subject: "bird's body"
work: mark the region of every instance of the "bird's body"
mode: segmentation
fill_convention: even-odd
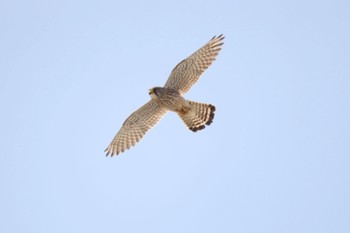
[[[177,112],[183,112],[183,113],[187,112],[190,108],[188,101],[187,101],[182,97],[178,91],[173,89],[167,88],[157,87],[153,87],[155,88],[150,89],[149,93],[151,97],[158,105],[163,107],[170,111]]]
[[[129,116],[124,122],[122,127],[106,150],[107,156],[121,153],[133,146],[141,139],[148,130],[158,123],[159,120],[169,111],[176,112],[189,129],[195,132],[205,128],[205,125],[210,125],[214,117],[215,108],[213,105],[186,100],[183,96],[199,78],[202,73],[208,68],[215,59],[221,49],[222,41],[225,38],[221,35],[217,37],[214,37],[205,45],[189,57],[178,64],[171,73],[164,87],[155,87],[149,90],[149,94],[152,99]]]
[[[205,104],[187,100],[183,97],[180,94],[177,90],[169,88],[156,87],[149,90],[150,95],[157,105],[162,107],[170,111],[176,112],[188,127],[191,130],[195,132],[203,128],[211,123],[214,116],[215,107],[209,104]]]

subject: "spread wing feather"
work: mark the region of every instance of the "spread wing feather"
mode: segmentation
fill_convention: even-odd
[[[110,144],[105,150],[107,157],[110,153],[111,156],[116,155],[123,152],[133,146],[138,142],[139,142],[149,129],[156,125],[159,121],[165,114],[168,111],[164,108],[159,106],[152,100],[151,100],[134,112],[126,119],[121,128],[114,138]]]
[[[167,81],[164,86],[166,88],[171,88],[177,90],[182,94],[186,93],[196,82],[199,78],[202,73],[209,67],[216,58],[223,44],[224,35],[219,35],[218,37],[214,36],[210,41],[187,58],[180,62],[172,71]]]

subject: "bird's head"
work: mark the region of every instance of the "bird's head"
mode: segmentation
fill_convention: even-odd
[[[161,88],[159,87],[154,87],[150,89],[149,90],[149,95],[150,95],[152,99],[154,99],[158,98],[161,94]]]

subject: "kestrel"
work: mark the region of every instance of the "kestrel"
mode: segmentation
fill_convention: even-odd
[[[194,132],[204,129],[206,125],[210,125],[213,121],[215,109],[214,105],[186,100],[183,96],[196,82],[200,76],[212,63],[216,58],[223,44],[224,35],[215,36],[207,43],[187,58],[179,63],[172,71],[164,87],[154,87],[149,90],[149,94],[151,98],[147,103],[134,112],[126,119],[121,128],[105,151],[107,156],[111,153],[111,156],[120,154],[136,144],[146,133],[149,129],[156,125],[163,116],[169,111],[176,112],[190,130]]]

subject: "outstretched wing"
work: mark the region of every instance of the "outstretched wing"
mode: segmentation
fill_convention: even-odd
[[[223,44],[224,35],[219,35],[218,37],[214,36],[210,41],[186,59],[180,62],[172,71],[164,87],[167,88],[171,88],[177,90],[182,94],[186,93],[195,83],[199,78],[202,73],[209,67],[216,58]]]
[[[123,152],[133,146],[145,135],[147,131],[158,123],[160,119],[164,116],[167,111],[165,108],[159,106],[152,100],[151,100],[134,112],[126,119],[121,128],[114,138],[110,144],[105,150],[107,157],[110,153],[111,156],[116,155]]]

